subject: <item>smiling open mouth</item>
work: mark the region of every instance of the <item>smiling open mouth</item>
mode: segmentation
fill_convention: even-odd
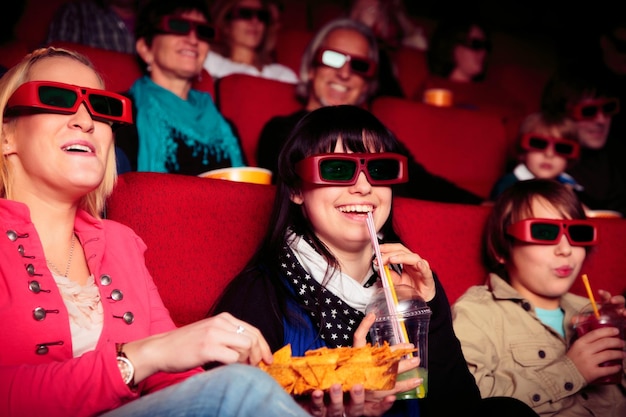
[[[93,152],[88,146],[75,144],[74,145],[70,145],[62,149],[65,151],[68,152],[91,153]]]
[[[369,212],[373,212],[373,206],[367,205],[350,205],[348,206],[342,206],[337,209],[340,211],[346,213],[361,213],[365,214]]]

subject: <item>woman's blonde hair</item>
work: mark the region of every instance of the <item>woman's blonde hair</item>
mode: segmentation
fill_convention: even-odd
[[[0,120],[3,126],[0,140],[4,140],[4,129],[5,123],[11,123],[11,120],[4,121],[4,111],[8,101],[18,87],[29,81],[30,71],[34,64],[48,58],[62,57],[76,60],[93,70],[104,89],[104,82],[88,58],[76,52],[60,48],[48,47],[38,49],[27,55],[20,62],[5,73],[0,80]],[[115,184],[117,176],[114,145],[112,140],[106,165],[104,178],[98,187],[83,197],[78,205],[95,217],[99,217],[104,207],[106,199],[111,193]],[[3,153],[0,157],[0,198],[11,198],[12,194],[11,186],[13,177],[11,167]]]

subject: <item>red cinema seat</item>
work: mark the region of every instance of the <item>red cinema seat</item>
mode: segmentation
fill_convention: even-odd
[[[30,51],[27,43],[23,41],[19,40],[13,40],[0,45],[0,64],[8,69],[12,67],[22,60]]]
[[[615,294],[626,294],[626,263],[624,260],[624,254],[626,254],[626,219],[600,219],[592,219],[598,229],[598,245],[590,250],[586,258],[584,266],[581,270],[581,274],[587,274],[593,289],[596,293],[596,298],[598,298],[597,290],[603,289]],[[585,296],[587,295],[582,280],[577,280],[572,287],[572,292]]]
[[[314,34],[314,32],[300,28],[282,28],[278,34],[275,51],[276,53],[276,60],[277,62],[290,68],[298,75],[300,70],[301,60],[303,54]]]
[[[143,239],[147,246],[146,263],[164,302],[177,325],[187,324],[204,318],[213,303],[229,281],[238,273],[253,254],[267,227],[274,194],[274,187],[270,186],[170,174],[134,172],[121,175],[113,193],[107,204],[107,217],[129,226]]]
[[[488,274],[481,261],[481,243],[483,230],[491,208],[487,206],[439,203],[398,197],[394,199],[393,208],[394,228],[402,241],[412,250],[428,261],[433,271],[437,273],[445,289],[451,304],[471,286],[482,284]]]
[[[15,24],[14,33],[16,38],[26,43],[29,50],[36,48],[43,44],[46,40],[49,27],[57,11],[62,5],[71,0],[22,0],[24,7],[22,14]],[[11,2],[15,4],[20,2]]]
[[[219,80],[216,90],[218,107],[222,115],[233,124],[236,130],[236,134],[239,138],[248,165],[255,166],[257,146],[260,133],[265,124],[274,116],[287,115],[301,109],[301,105],[297,100],[295,94],[295,85],[278,81],[242,74],[233,74]]]
[[[69,42],[55,42],[51,45],[60,47],[78,52],[88,57],[103,78],[107,89],[112,91],[121,92],[125,92],[130,88],[134,81],[143,75],[137,59],[135,55],[93,47],[77,43]]]
[[[495,182],[505,173],[507,156],[507,143],[504,125],[498,117],[488,113],[448,107],[436,107],[418,102],[395,98],[383,97],[375,100],[372,104],[372,111],[406,146],[418,162],[422,163],[428,171],[441,176],[466,189],[486,198]]]
[[[426,57],[426,53],[417,49],[405,46],[400,48],[393,53],[392,59],[396,69],[398,81],[406,98],[414,97],[428,76],[428,70]]]

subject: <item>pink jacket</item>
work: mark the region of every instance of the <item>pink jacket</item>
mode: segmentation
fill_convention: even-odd
[[[145,244],[131,229],[112,221],[95,219],[84,211],[79,211],[75,224],[75,231],[83,247],[89,267],[100,290],[104,313],[103,330],[95,350],[73,359],[68,315],[54,280],[48,268],[37,232],[31,222],[28,208],[23,204],[0,198],[0,316],[2,339],[0,346],[0,416],[93,416],[115,408],[144,394],[175,383],[201,370],[195,370],[179,374],[156,374],[141,383],[138,392],[133,392],[124,384],[116,362],[115,343],[135,340],[175,328],[144,262]],[[120,290],[124,297],[117,302],[110,297],[113,290]]]

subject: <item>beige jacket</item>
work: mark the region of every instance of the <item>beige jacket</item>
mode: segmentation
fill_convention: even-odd
[[[622,379],[621,387],[614,385],[588,385],[573,363],[565,354],[573,333],[571,326],[567,326],[565,339],[538,319],[532,305],[498,275],[490,274],[487,285],[471,287],[453,306],[454,329],[462,345],[464,355],[483,397],[510,396],[517,398],[528,404],[541,416],[567,416],[626,417],[626,378]],[[571,323],[572,315],[588,303],[588,299],[569,293],[562,297],[561,306],[565,312],[565,323]]]

